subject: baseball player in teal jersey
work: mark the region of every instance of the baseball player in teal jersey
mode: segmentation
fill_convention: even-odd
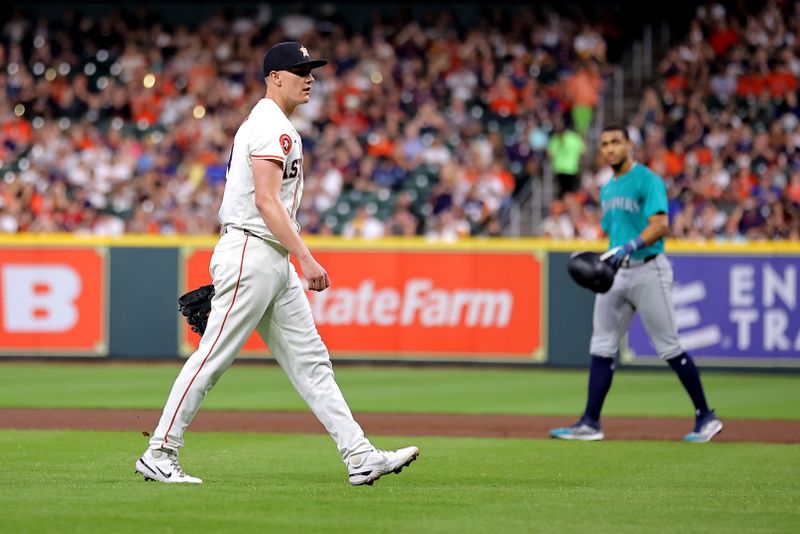
[[[571,426],[550,430],[551,437],[573,440],[596,441],[604,438],[600,423],[600,415],[603,403],[611,385],[620,338],[626,334],[634,315],[638,311],[659,355],[675,371],[694,404],[696,417],[694,430],[684,437],[684,441],[705,443],[722,430],[722,423],[708,406],[698,371],[691,357],[682,349],[677,335],[672,302],[673,270],[664,252],[664,238],[669,228],[666,188],[661,178],[631,157],[631,145],[626,129],[621,126],[607,126],[600,135],[601,153],[614,172],[614,176],[601,190],[602,226],[610,239],[610,249],[600,257],[618,270],[610,291],[596,295],[593,318],[593,331],[590,344],[591,361],[586,409],[579,421]]]

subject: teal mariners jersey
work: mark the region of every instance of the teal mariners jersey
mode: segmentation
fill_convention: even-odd
[[[627,173],[611,179],[600,191],[602,214],[601,226],[610,238],[610,247],[620,246],[637,237],[649,225],[648,218],[660,212],[668,214],[666,187],[661,178],[642,164],[636,163]],[[664,251],[664,240],[661,238],[654,243],[633,253],[631,259],[642,259]]]

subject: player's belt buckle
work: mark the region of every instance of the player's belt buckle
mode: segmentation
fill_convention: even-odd
[[[248,230],[240,228],[230,225],[225,225],[222,230],[222,235],[226,234],[233,230],[235,230],[247,235],[261,239],[261,237]]]

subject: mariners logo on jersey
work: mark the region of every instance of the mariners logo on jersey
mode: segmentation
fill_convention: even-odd
[[[284,134],[280,136],[279,142],[280,140],[280,145],[284,154],[284,155],[288,155],[291,150],[292,146],[292,141],[290,135]]]
[[[658,213],[668,213],[666,188],[661,178],[642,164],[636,163],[628,172],[611,180],[601,189],[600,196],[602,212],[601,225],[609,236],[611,247],[619,246],[637,237],[649,223],[648,218]],[[642,248],[632,254],[632,258],[639,259],[665,251],[663,239],[659,239],[649,247]]]
[[[617,209],[633,213],[640,213],[640,205],[636,200],[624,197],[615,197],[610,199],[601,201],[602,212],[605,213]]]

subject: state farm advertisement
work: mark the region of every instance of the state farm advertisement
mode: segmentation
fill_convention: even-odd
[[[332,354],[393,358],[411,357],[415,359],[538,359],[543,357],[542,286],[542,263],[532,254],[486,252],[357,251],[319,251],[314,255],[328,271],[333,285],[321,293],[307,292],[319,332]],[[198,250],[187,257],[184,290],[211,282],[207,271],[212,251]],[[242,353],[250,355],[267,353],[264,344],[255,333],[245,345]],[[184,347],[197,347],[198,337],[184,327]]]
[[[95,249],[55,248],[4,248],[0,259],[0,352],[22,355],[99,355],[107,351],[105,288],[105,255]]]

